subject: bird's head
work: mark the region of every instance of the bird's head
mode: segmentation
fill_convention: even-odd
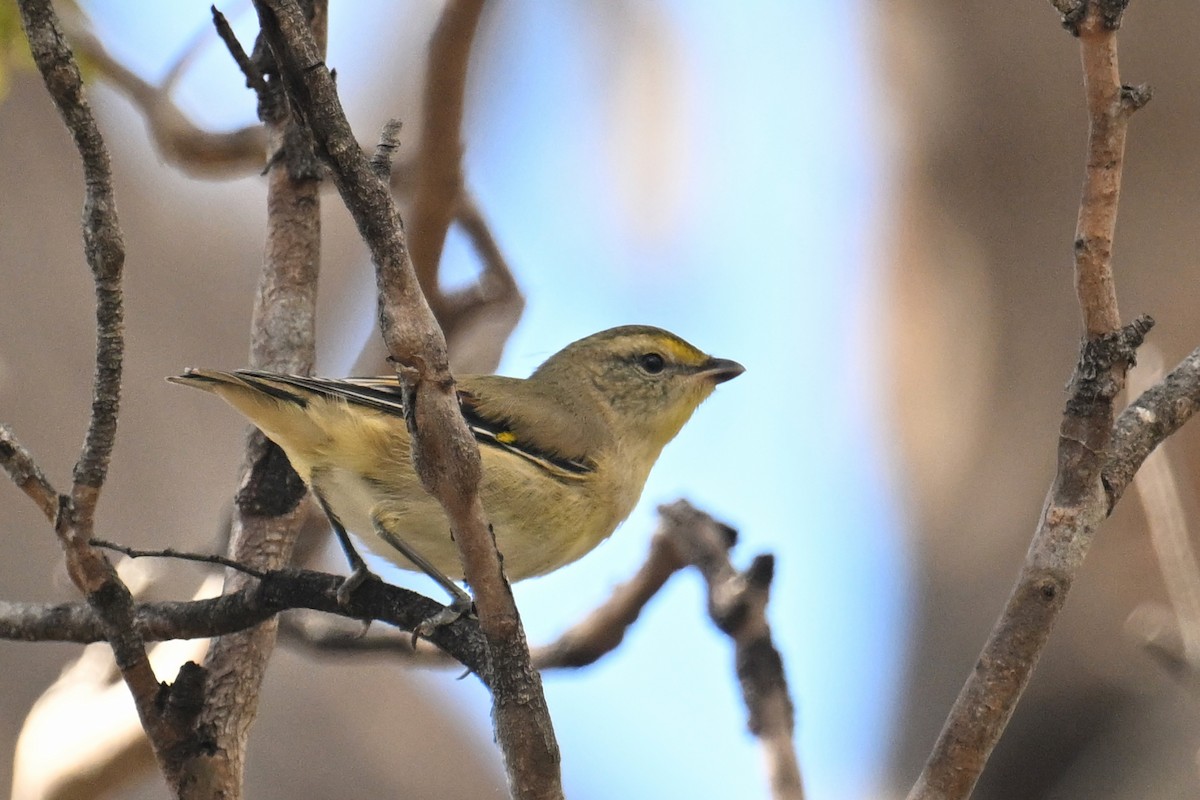
[[[695,410],[712,392],[716,385],[741,375],[745,368],[734,361],[709,356],[675,334],[651,326],[623,326],[594,334],[571,344],[551,357],[535,371],[531,379],[576,387],[594,398],[623,443],[638,447],[645,446],[654,455],[677,434]]]

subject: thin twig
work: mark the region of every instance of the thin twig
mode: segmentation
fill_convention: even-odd
[[[1185,659],[1200,671],[1200,567],[1189,535],[1181,497],[1169,453],[1165,447],[1150,454],[1134,479],[1135,488],[1144,509],[1151,544],[1162,574],[1167,595],[1176,616]],[[1132,373],[1129,382],[1131,390],[1145,389],[1149,383],[1161,380],[1161,361],[1156,356],[1153,367],[1144,363]]]
[[[191,66],[203,51],[212,42],[207,20],[198,26],[192,36],[182,47],[179,53],[164,75],[159,85],[160,91],[165,95],[170,95]],[[250,3],[242,1],[241,5],[243,11],[248,7]]]
[[[264,578],[266,573],[224,556],[213,554],[201,554],[178,551],[172,548],[158,549],[140,549],[100,539],[93,538],[90,542],[92,546],[119,552],[131,558],[140,558],[144,557],[180,560],[217,565],[238,571],[260,579]]]
[[[1172,435],[1200,409],[1200,348],[1196,348],[1186,357],[1162,380],[1145,391],[1124,409],[1115,423],[1109,449],[1110,455],[1102,473],[1110,513],[1132,480],[1133,476],[1154,449]]]
[[[366,655],[386,656],[390,663],[400,662],[408,666],[431,668],[462,667],[460,663],[447,652],[409,635],[395,635],[389,632],[380,634],[364,633],[361,622],[357,629],[351,630],[322,621],[306,619],[307,615],[293,613],[280,616],[279,632],[281,641],[316,654],[358,657]]]
[[[1116,331],[1121,325],[1112,270],[1112,243],[1116,222],[1128,119],[1133,112],[1150,100],[1150,91],[1146,86],[1135,90],[1122,86],[1118,72],[1116,26],[1110,19],[1113,0],[1091,0],[1078,28],[1085,93],[1090,120],[1085,177],[1074,242],[1076,288],[1087,338],[1091,338]],[[1116,0],[1123,11],[1124,2]]]
[[[400,145],[401,121],[397,119],[389,119],[383,127],[374,154],[371,159],[371,168],[381,180],[389,181],[391,176],[394,157]]]
[[[252,61],[241,45],[224,15],[213,5],[211,9],[212,21],[218,35],[225,44],[228,51],[245,77],[249,88],[261,97],[268,94],[270,90],[262,73]]]
[[[1200,695],[1200,667],[1186,655],[1178,614],[1175,610],[1158,603],[1145,603],[1134,609],[1127,620],[1125,627],[1126,631],[1164,671],[1192,695]]]
[[[49,521],[54,522],[59,509],[59,495],[42,471],[27,449],[16,439],[15,434],[8,426],[0,424],[0,464],[16,485],[20,489],[34,501]]]

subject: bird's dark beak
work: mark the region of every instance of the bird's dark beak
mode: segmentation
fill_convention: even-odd
[[[719,358],[710,358],[699,370],[699,376],[707,378],[714,384],[722,383],[737,377],[745,371],[745,367],[736,361]]]

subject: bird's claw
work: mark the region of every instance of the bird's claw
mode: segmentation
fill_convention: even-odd
[[[381,580],[365,566],[360,564],[350,575],[344,578],[336,591],[336,599],[340,607],[346,610],[349,606],[352,593],[367,580]]]
[[[429,639],[438,629],[452,624],[464,616],[473,613],[474,605],[469,597],[460,598],[456,597],[450,604],[417,625],[412,631],[412,646],[416,648],[419,637]]]

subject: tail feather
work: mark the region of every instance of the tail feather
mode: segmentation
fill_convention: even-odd
[[[167,377],[169,382],[185,385],[220,394],[223,386],[227,390],[236,387],[253,389],[281,401],[293,403],[304,408],[308,401],[303,395],[285,389],[287,376],[275,376],[269,373],[244,370],[228,372],[199,368],[188,368],[182,375]]]
[[[189,368],[184,374],[167,378],[171,382],[215,393],[244,415],[267,436],[282,447],[298,471],[307,481],[306,468],[316,452],[328,442],[328,432],[306,411],[314,395],[287,383],[284,376],[275,376],[268,373],[245,371],[229,372],[205,369]]]

